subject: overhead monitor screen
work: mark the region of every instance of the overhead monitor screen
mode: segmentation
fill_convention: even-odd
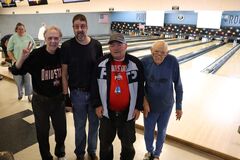
[[[222,11],[198,11],[197,20],[197,28],[205,28],[216,29],[220,29],[222,13]]]
[[[48,4],[47,0],[28,0],[29,6],[43,5]]]
[[[12,7],[16,7],[16,3],[15,0],[1,0],[2,7],[5,8]]]
[[[84,2],[89,1],[91,0],[63,0],[63,3],[67,3],[80,2]]]
[[[146,25],[149,26],[164,26],[164,11],[146,11]]]

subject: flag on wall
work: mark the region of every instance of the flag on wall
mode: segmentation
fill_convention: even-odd
[[[100,14],[99,17],[99,23],[109,23],[109,15],[107,14]]]

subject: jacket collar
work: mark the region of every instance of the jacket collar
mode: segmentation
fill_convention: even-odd
[[[127,52],[126,51],[125,56],[123,62],[126,64],[130,63],[129,62],[129,56]],[[114,61],[113,57],[110,53],[109,55],[109,62],[110,62]]]

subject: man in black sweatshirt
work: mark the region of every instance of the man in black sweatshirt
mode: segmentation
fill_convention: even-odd
[[[50,122],[49,121],[51,117],[53,129],[54,127],[56,144],[55,149],[55,154],[58,158],[58,160],[66,160],[65,155],[65,147],[64,143],[66,136],[66,119],[65,110],[64,97],[62,93],[62,75],[61,71],[60,50],[58,47],[61,40],[62,34],[59,28],[53,26],[45,30],[44,34],[46,45],[32,51],[32,45],[29,41],[28,47],[23,50],[21,57],[14,65],[10,68],[13,74],[23,74],[30,73],[32,77],[33,91],[32,106],[34,115],[37,134],[37,138],[39,145],[40,153],[43,160],[53,160],[53,157],[50,152],[49,137]]]

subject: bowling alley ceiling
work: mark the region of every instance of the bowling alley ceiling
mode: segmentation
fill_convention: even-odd
[[[50,13],[54,13],[77,12],[96,12],[129,11],[135,11],[158,10],[171,10],[175,7],[180,9],[178,10],[214,10],[227,11],[240,10],[240,0],[197,0],[155,0],[90,0],[84,1],[86,0],[79,0],[86,2],[67,3],[63,3],[63,0],[48,0],[48,5],[29,6],[28,0],[16,0],[19,2],[16,2],[17,7],[3,8],[0,5],[0,14],[13,14],[11,13],[19,14]],[[10,1],[6,0],[4,1]],[[41,1],[37,0],[35,1]],[[33,1],[35,0],[30,0]]]

